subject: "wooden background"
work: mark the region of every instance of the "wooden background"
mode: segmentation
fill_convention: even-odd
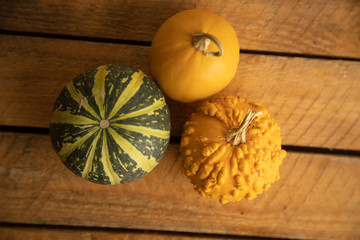
[[[294,238],[299,239],[360,239],[360,0],[274,0],[270,1],[254,0],[224,1],[206,0],[140,0],[127,1],[95,0],[50,1],[40,0],[0,0],[0,239],[218,239]],[[148,57],[151,40],[161,23],[177,12],[192,8],[209,9],[225,17],[234,27],[238,36],[241,50],[239,67],[234,80],[219,95],[232,94],[260,102],[265,105],[281,126],[284,148],[289,151],[280,169],[281,179],[255,200],[221,205],[215,200],[201,198],[181,172],[177,161],[178,145],[183,123],[199,103],[183,104],[168,100],[172,117],[171,144],[159,165],[146,177],[130,184],[118,186],[100,186],[77,177],[65,168],[51,148],[48,133],[49,118],[54,101],[66,83],[85,70],[108,63],[121,63],[135,66],[150,74]]]

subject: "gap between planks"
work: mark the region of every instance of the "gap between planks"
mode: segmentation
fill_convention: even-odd
[[[78,239],[80,233],[87,233],[92,236],[104,237],[103,235],[107,235],[106,239],[121,239],[117,237],[123,237],[127,236],[131,239],[151,239],[155,238],[159,240],[163,239],[172,240],[198,240],[205,239],[209,240],[228,239],[251,240],[255,240],[276,239],[269,237],[263,237],[239,235],[216,234],[193,232],[187,232],[169,231],[146,229],[133,229],[121,228],[99,227],[74,226],[68,225],[29,224],[21,223],[16,223],[0,222],[0,231],[1,229],[0,237],[4,232],[18,239],[22,239],[24,233],[41,231],[33,237],[40,237],[45,231],[49,237],[44,239],[51,239],[59,234],[63,237],[70,237],[70,239]],[[281,240],[287,240],[290,238],[275,238]],[[37,238],[29,238],[34,240]],[[92,237],[88,239],[93,239]],[[297,239],[291,238],[293,240]]]
[[[349,156],[360,156],[360,151],[356,150],[345,149],[331,148],[313,147],[294,145],[282,145],[282,148],[290,152],[306,153],[329,154]],[[45,135],[49,135],[49,128],[33,127],[8,126],[0,125],[0,133],[3,132],[10,132],[17,133],[32,134]],[[181,138],[182,137],[175,136],[171,136],[170,139],[170,144],[180,144]]]
[[[240,45],[248,49],[255,49],[286,52],[296,52],[355,57],[359,59],[359,19],[360,7],[357,1],[328,0],[308,1],[289,0],[289,1],[278,0],[270,1],[254,0],[230,1],[225,0],[211,1],[195,1],[165,0],[143,1],[136,0],[130,1],[122,0],[118,1],[104,0],[99,5],[97,0],[75,0],[63,5],[63,1],[55,0],[50,3],[41,1],[24,1],[20,3],[12,1],[5,1],[0,7],[0,28],[10,30],[37,32],[48,32],[57,34],[76,35],[150,41],[158,27],[168,18],[181,10],[199,8],[210,10],[219,14],[230,22],[239,36]]]
[[[90,42],[105,43],[118,44],[139,46],[143,46],[150,47],[152,42],[148,41],[141,41],[121,39],[104,38],[83,36],[68,35],[62,34],[46,33],[34,32],[30,32],[11,30],[6,30],[0,29],[0,35],[18,36],[25,37],[30,37],[43,38],[64,40],[83,41]],[[348,57],[337,56],[323,55],[311,54],[293,53],[289,52],[267,51],[247,49],[240,49],[240,53],[247,54],[274,56],[285,57],[294,57],[303,58],[318,59],[329,60],[356,61],[360,61],[360,58]]]

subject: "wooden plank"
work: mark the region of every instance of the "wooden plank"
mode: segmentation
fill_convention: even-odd
[[[297,0],[284,1],[280,0],[270,1],[254,0],[230,1],[225,0],[217,1],[184,1],[180,0],[124,1],[115,1],[107,0],[99,2],[95,0],[77,0],[66,2],[59,0],[49,2],[45,1],[15,0],[17,1],[3,1],[0,7],[0,29],[7,30],[47,33],[103,38],[150,41],[158,28],[167,18],[184,9],[199,8],[211,10],[225,17],[234,27],[238,35],[241,48],[245,49],[314,54],[360,58],[360,17],[360,5],[358,1],[326,0],[307,0],[303,1]]]
[[[239,95],[249,100],[261,102],[266,107],[282,127],[283,144],[360,150],[360,125],[358,104],[360,100],[358,92],[360,88],[360,61],[340,61],[258,55],[242,54],[237,73],[234,79],[226,89],[222,91],[219,95],[230,94]],[[85,70],[100,65],[110,63],[122,63],[135,66],[149,74],[148,47],[127,45],[24,37],[0,36],[0,69],[1,73],[0,82],[0,125],[35,127],[48,127],[52,106],[57,96],[66,83]],[[171,109],[172,123],[172,136],[180,136],[183,124],[188,116],[200,103],[182,104],[168,100]]]
[[[0,224],[0,238],[3,240],[23,240],[25,235],[27,240],[80,240],[93,240],[97,239],[102,240],[216,240],[225,239],[255,240],[258,238],[252,237],[251,238],[243,237],[221,236],[223,237],[217,236],[212,237],[208,235],[197,234],[175,233],[168,232],[162,233],[163,232],[140,231],[131,231],[114,229],[88,228],[72,228],[48,226],[7,226],[9,225],[1,226]]]
[[[356,239],[360,237],[360,190],[360,157],[313,154],[305,154],[289,152],[280,169],[281,179],[267,191],[254,200],[243,200],[239,202],[222,205],[215,200],[200,197],[194,190],[182,172],[179,164],[176,160],[178,145],[170,145],[164,157],[156,168],[144,178],[127,185],[105,186],[92,183],[78,177],[65,168],[51,148],[48,136],[31,134],[0,133],[0,222],[103,227],[158,230],[255,236],[321,239]]]

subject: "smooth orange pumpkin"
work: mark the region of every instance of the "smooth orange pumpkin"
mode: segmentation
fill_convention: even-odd
[[[271,184],[279,179],[279,167],[287,153],[281,147],[280,127],[265,108],[259,103],[247,102],[243,99],[232,96],[225,96],[208,101],[203,104],[193,113],[185,124],[181,142],[179,159],[182,163],[184,172],[201,196],[219,199],[222,204],[231,201],[238,201],[244,198],[252,199],[264,191],[268,190]]]
[[[150,57],[151,73],[164,93],[172,99],[183,102],[191,102],[209,97],[225,88],[233,78],[236,72],[239,60],[239,46],[236,33],[232,26],[222,17],[210,11],[197,9],[183,11],[176,14],[165,21],[158,30],[153,39],[150,51]]]

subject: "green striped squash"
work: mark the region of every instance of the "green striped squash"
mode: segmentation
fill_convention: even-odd
[[[102,66],[88,71],[78,76],[74,80],[67,84],[58,97],[54,106],[50,126],[50,134],[53,147],[65,165],[77,175],[95,183],[106,184],[124,184],[143,177],[156,166],[164,154],[169,142],[170,134],[170,117],[169,110],[162,93],[154,81],[139,70],[129,66],[115,64]]]

